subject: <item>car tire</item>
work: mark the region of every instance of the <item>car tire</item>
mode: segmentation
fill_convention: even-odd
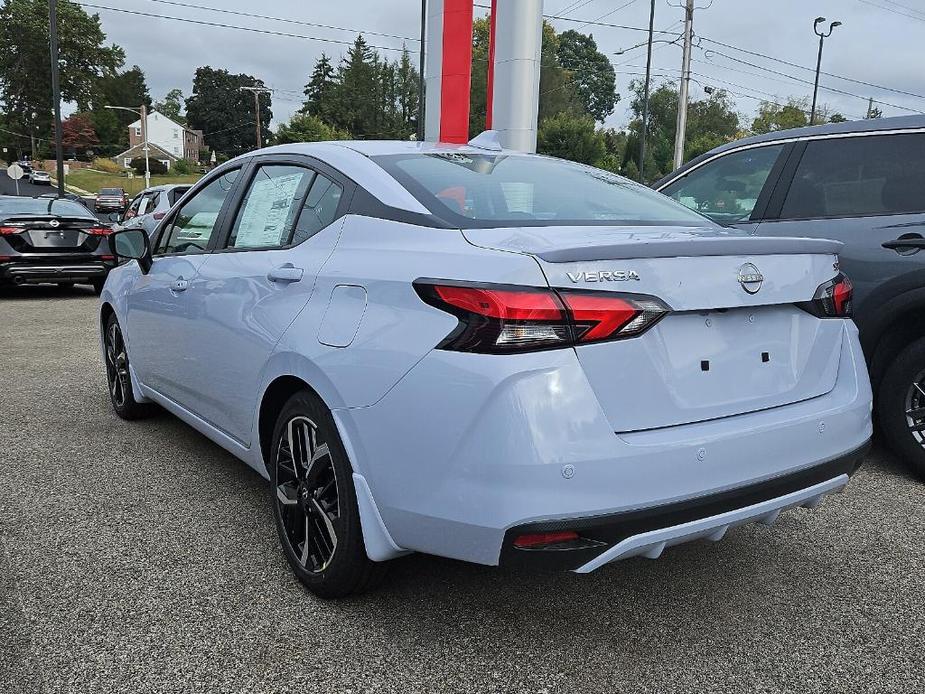
[[[140,403],[136,401],[132,388],[131,374],[127,352],[119,323],[116,317],[113,313],[107,319],[104,328],[103,342],[104,346],[104,360],[106,369],[107,383],[111,402],[114,410],[119,417],[126,420],[135,420],[149,416],[155,412],[155,406],[150,403]]]
[[[329,410],[318,397],[306,390],[294,394],[284,405],[275,425],[269,462],[271,505],[284,555],[298,578],[316,596],[326,599],[338,598],[367,591],[379,584],[385,575],[387,565],[369,560],[365,549],[351,465]]]
[[[925,479],[925,337],[907,345],[893,361],[885,373],[878,390],[877,413],[879,423],[889,446],[921,476]]]

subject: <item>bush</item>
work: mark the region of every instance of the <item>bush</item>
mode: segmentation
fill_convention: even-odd
[[[119,173],[124,169],[120,165],[110,159],[102,158],[95,158],[92,163],[92,168],[108,173]]]
[[[537,152],[581,163],[594,165],[603,158],[606,152],[604,136],[595,130],[595,123],[590,117],[576,116],[566,113],[562,113],[543,120],[538,129]]]
[[[162,175],[167,173],[167,167],[158,160],[154,159],[149,159],[148,168],[152,175]],[[144,176],[146,168],[144,157],[139,157],[131,160],[131,167],[139,176]]]
[[[290,119],[289,123],[280,124],[275,135],[274,143],[279,144],[350,139],[350,134],[329,125],[316,116],[298,113]]]
[[[188,175],[193,173],[193,168],[191,164],[188,160],[184,159],[180,159],[175,162],[171,168],[174,173],[181,175]]]

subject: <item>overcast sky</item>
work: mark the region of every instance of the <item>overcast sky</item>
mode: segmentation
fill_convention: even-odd
[[[820,85],[859,95],[850,96],[820,89],[820,101],[851,119],[865,116],[868,97],[893,105],[877,104],[886,117],[925,111],[925,0],[698,0],[693,29],[703,39],[693,53],[692,97],[701,98],[705,85],[730,91],[740,113],[751,118],[761,98],[811,97],[813,73],[707,42],[715,40],[813,68],[818,44],[812,29],[813,19],[820,15],[843,23],[825,43],[822,71],[922,96],[917,97],[824,76]],[[339,60],[359,29],[372,45],[400,50],[405,36],[412,54],[418,51],[420,4],[417,0],[273,0],[255,4],[252,0],[88,0],[87,12],[98,12],[108,39],[125,48],[127,66],[138,64],[145,72],[153,100],[177,86],[188,96],[195,67],[206,65],[256,75],[276,91],[273,96],[274,124],[286,119],[301,106],[303,85],[321,51]],[[606,124],[619,127],[627,123],[628,83],[645,69],[645,46],[617,56],[617,52],[645,40],[646,32],[590,25],[564,20],[550,20],[559,32],[571,28],[592,33],[599,47],[616,64],[618,92],[625,97]],[[648,26],[648,0],[545,0],[544,14],[639,27]],[[656,43],[652,64],[656,75],[678,75],[682,50],[676,45]],[[666,0],[656,0],[655,30],[681,31],[683,11]],[[297,38],[177,21],[166,16],[311,37]],[[285,22],[191,8],[183,5],[207,6],[228,11],[268,15],[293,21]],[[754,67],[756,64],[811,82],[807,84]],[[149,14],[153,17],[101,9],[105,6]],[[300,22],[333,25],[347,30],[309,26]],[[396,57],[399,50],[381,50],[381,54]],[[678,37],[676,32],[655,37],[670,40]],[[656,85],[667,78],[655,77]]]

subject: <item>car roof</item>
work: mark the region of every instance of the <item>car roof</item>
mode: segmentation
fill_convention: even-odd
[[[135,196],[147,193],[155,192],[168,191],[179,187],[188,188],[195,184],[191,181],[190,183],[168,184],[161,184],[145,188]]]
[[[752,145],[804,138],[857,133],[925,128],[925,115],[904,116],[847,121],[775,131],[736,140],[719,146],[693,159],[680,168],[670,173],[651,187],[656,189],[674,178],[679,174],[701,163],[704,159],[711,158],[726,151]]]

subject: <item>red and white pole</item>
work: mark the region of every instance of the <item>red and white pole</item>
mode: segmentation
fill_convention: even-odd
[[[473,7],[473,0],[429,0],[427,16],[427,44],[425,72],[425,140],[452,143],[464,143],[468,142],[469,114],[469,100],[471,76]]]

